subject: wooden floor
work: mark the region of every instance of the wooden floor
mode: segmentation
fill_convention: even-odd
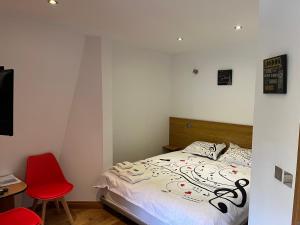
[[[98,209],[97,209],[71,209],[71,212],[73,216],[75,223],[75,225],[138,225],[116,212],[106,207]],[[51,209],[47,209],[46,221],[46,225],[70,225],[66,216],[62,208],[59,213],[55,208],[49,208]]]
[[[106,207],[103,208],[97,209],[71,209],[71,212],[73,216],[75,223],[75,225],[137,225],[123,216],[110,209]],[[54,208],[49,208],[48,210],[47,208],[46,219],[46,224],[44,225],[67,225],[71,224],[68,221],[66,214],[65,214],[63,209],[60,209],[60,212],[56,211],[58,210]]]

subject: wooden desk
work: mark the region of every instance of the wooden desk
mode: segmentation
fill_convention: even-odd
[[[8,193],[7,191],[4,195],[0,195],[0,212],[6,211],[15,207],[15,203],[14,196],[20,193],[25,191],[27,187],[26,183],[22,182],[19,183],[6,186],[7,189],[8,187]]]

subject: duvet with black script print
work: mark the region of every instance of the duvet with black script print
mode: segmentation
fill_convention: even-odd
[[[121,196],[131,203],[142,209],[162,222],[162,224],[179,225],[240,225],[247,219],[248,215],[250,180],[250,176],[251,168],[222,162],[178,151],[146,159],[135,163],[137,165],[143,165],[146,170],[145,174],[150,175],[150,179],[144,180],[135,184],[131,184],[121,179],[117,176],[107,171],[102,175],[98,187],[103,188],[107,188],[111,191]]]

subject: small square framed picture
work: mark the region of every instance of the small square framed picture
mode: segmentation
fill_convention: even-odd
[[[232,70],[230,69],[228,70],[218,70],[218,85],[232,85]]]

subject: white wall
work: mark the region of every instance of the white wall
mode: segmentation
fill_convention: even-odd
[[[112,166],[112,51],[110,41],[106,39],[85,37],[60,26],[47,24],[41,24],[28,19],[13,19],[8,16],[0,20],[0,25],[5,31],[0,34],[0,65],[15,69],[15,116],[14,120],[15,126],[15,137],[0,136],[1,155],[0,160],[0,175],[13,173],[24,179],[26,160],[27,156],[51,151],[60,159],[60,163],[67,177],[76,187],[68,198],[72,200],[96,200],[96,192],[92,187],[96,182],[102,169]]]
[[[245,124],[252,124],[253,120],[254,96],[255,87],[257,48],[257,43],[246,43],[245,45],[223,48],[204,50],[202,52],[186,53],[182,53],[174,56],[172,62],[172,97],[171,116],[225,122]],[[217,71],[221,69],[233,69],[233,86],[217,86]],[[199,74],[195,76],[192,72],[194,68],[199,69]]]
[[[266,224],[279,225],[287,225],[291,224],[294,189],[289,188],[281,183],[274,179],[274,166],[277,165],[295,175],[296,169],[297,152],[300,112],[300,101],[299,103],[300,91],[299,87],[300,79],[299,73],[300,57],[300,47],[299,43],[300,31],[298,22],[300,18],[299,10],[300,4],[298,0],[285,1],[277,0],[260,0],[260,48],[261,50],[257,76],[255,105],[254,128],[252,179],[250,209],[250,225],[262,225]],[[278,55],[288,53],[288,94],[284,95],[269,95],[263,94],[263,82],[262,63],[263,59]]]
[[[0,64],[10,68],[15,69],[14,110],[14,137],[0,136],[0,147],[1,151],[0,164],[0,176],[9,173],[14,173],[22,178],[25,173],[25,161],[27,157],[32,154],[37,154],[48,151],[52,151],[58,156],[61,149],[76,82],[78,77],[78,72],[84,38],[80,35],[67,31],[62,27],[25,20],[12,20],[7,17],[0,18],[1,35],[0,36]]]
[[[161,153],[163,145],[168,144],[168,119],[170,110],[169,106],[170,98],[170,57],[164,54],[147,50],[139,49],[132,47],[127,47],[119,43],[114,43],[113,48],[113,111],[114,153],[114,161],[117,162],[126,160],[133,161],[141,159]]]
[[[74,185],[75,187],[68,198],[77,201],[83,200],[86,201],[92,201],[96,200],[96,190],[91,187],[96,184],[96,183],[102,169],[102,141],[102,100],[101,77],[101,38],[93,37],[87,37],[85,43],[82,58],[79,76],[70,114],[62,151],[60,160],[66,176]]]

